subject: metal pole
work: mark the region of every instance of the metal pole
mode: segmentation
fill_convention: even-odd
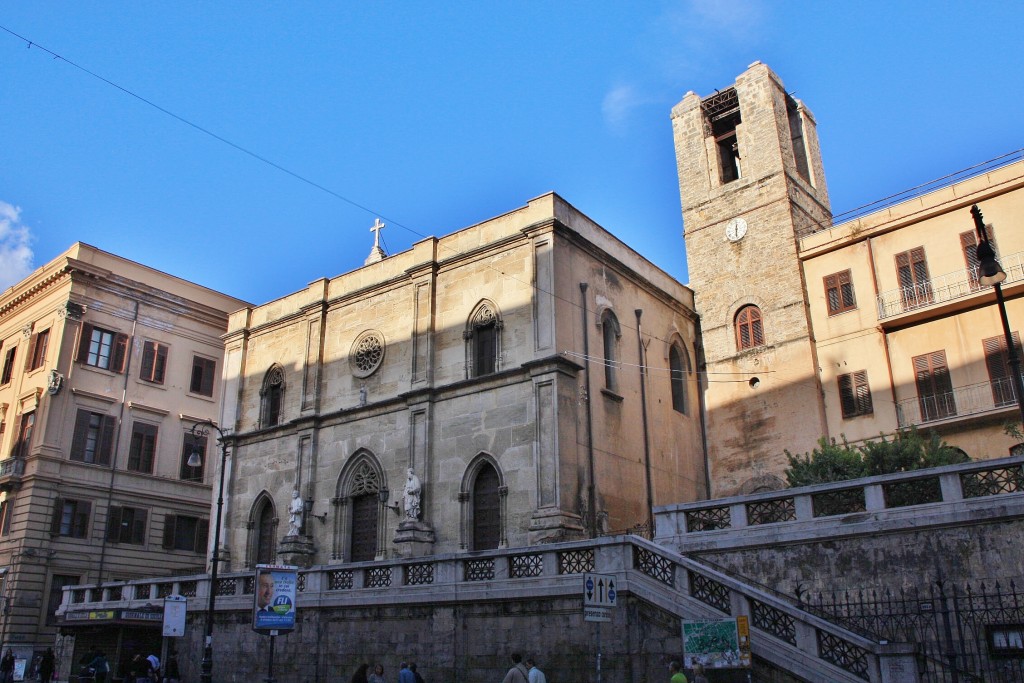
[[[226,465],[227,449],[224,432],[211,421],[207,420],[194,425],[192,431],[197,434],[196,429],[201,425],[209,427],[217,431],[221,448],[221,467],[219,476],[217,506],[214,535],[207,615],[205,629],[205,641],[200,679],[202,683],[212,683],[213,649],[213,626],[216,602],[219,561],[220,534],[222,519],[224,477]]]
[[[1006,343],[1008,363],[1010,367],[1015,395],[1022,421],[1022,429],[1024,429],[1024,381],[1021,376],[1021,362],[1016,346],[1013,342],[1012,335],[1008,321],[1004,298],[1000,282],[995,282],[993,285]],[[976,203],[972,206],[971,213],[979,236],[978,255],[979,260],[985,260],[982,248],[986,250],[987,256],[993,260],[995,255],[990,242],[982,214]]]
[[[648,429],[648,421],[645,378],[647,371],[645,348],[643,343],[641,323],[642,309],[635,309],[636,318],[639,361],[642,422],[647,505],[647,520],[648,534],[646,538],[653,540],[655,535],[655,528],[653,508],[654,504],[653,495],[652,468]]]
[[[274,655],[274,649],[277,631],[271,631],[270,640],[270,644],[268,662],[268,675],[266,679],[264,679],[264,683],[277,683],[273,673]]]
[[[601,623],[599,620],[596,625],[597,627],[597,647],[596,670],[596,683],[601,683],[602,678],[601,671]]]

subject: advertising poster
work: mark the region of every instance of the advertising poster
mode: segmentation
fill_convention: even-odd
[[[296,597],[297,567],[278,565],[257,565],[256,569],[253,620],[253,630],[261,632],[294,630],[296,612],[295,603]]]
[[[702,664],[705,668],[736,668],[749,666],[750,661],[748,648],[742,648],[737,619],[726,619],[709,621],[684,621],[682,627],[685,668],[691,668],[696,663]],[[743,635],[744,645],[749,646],[749,633]],[[744,619],[743,628],[746,632],[746,620]]]

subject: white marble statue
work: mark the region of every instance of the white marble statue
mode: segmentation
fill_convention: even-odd
[[[407,479],[404,491],[404,508],[406,518],[410,520],[419,520],[421,509],[420,505],[421,501],[421,492],[422,488],[420,480],[414,473],[413,468],[407,468]]]

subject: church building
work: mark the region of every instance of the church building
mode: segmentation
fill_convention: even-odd
[[[226,570],[283,560],[304,566],[523,546],[629,530],[649,533],[654,505],[707,497],[700,399],[694,361],[700,354],[692,293],[556,195],[548,193],[509,213],[442,237],[424,239],[405,252],[386,256],[376,240],[364,267],[331,279],[320,279],[286,297],[232,314],[225,339],[225,407],[221,424],[227,448],[222,556]]]

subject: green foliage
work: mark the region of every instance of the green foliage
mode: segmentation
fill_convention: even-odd
[[[814,450],[801,456],[795,456],[787,450],[789,466],[785,471],[788,484],[792,487],[848,480],[861,477],[909,471],[964,462],[970,459],[959,450],[948,445],[933,431],[925,438],[912,426],[909,430],[898,431],[889,441],[883,434],[878,441],[869,440],[857,447],[851,447],[844,437],[841,446],[833,438],[830,442],[822,438]]]

